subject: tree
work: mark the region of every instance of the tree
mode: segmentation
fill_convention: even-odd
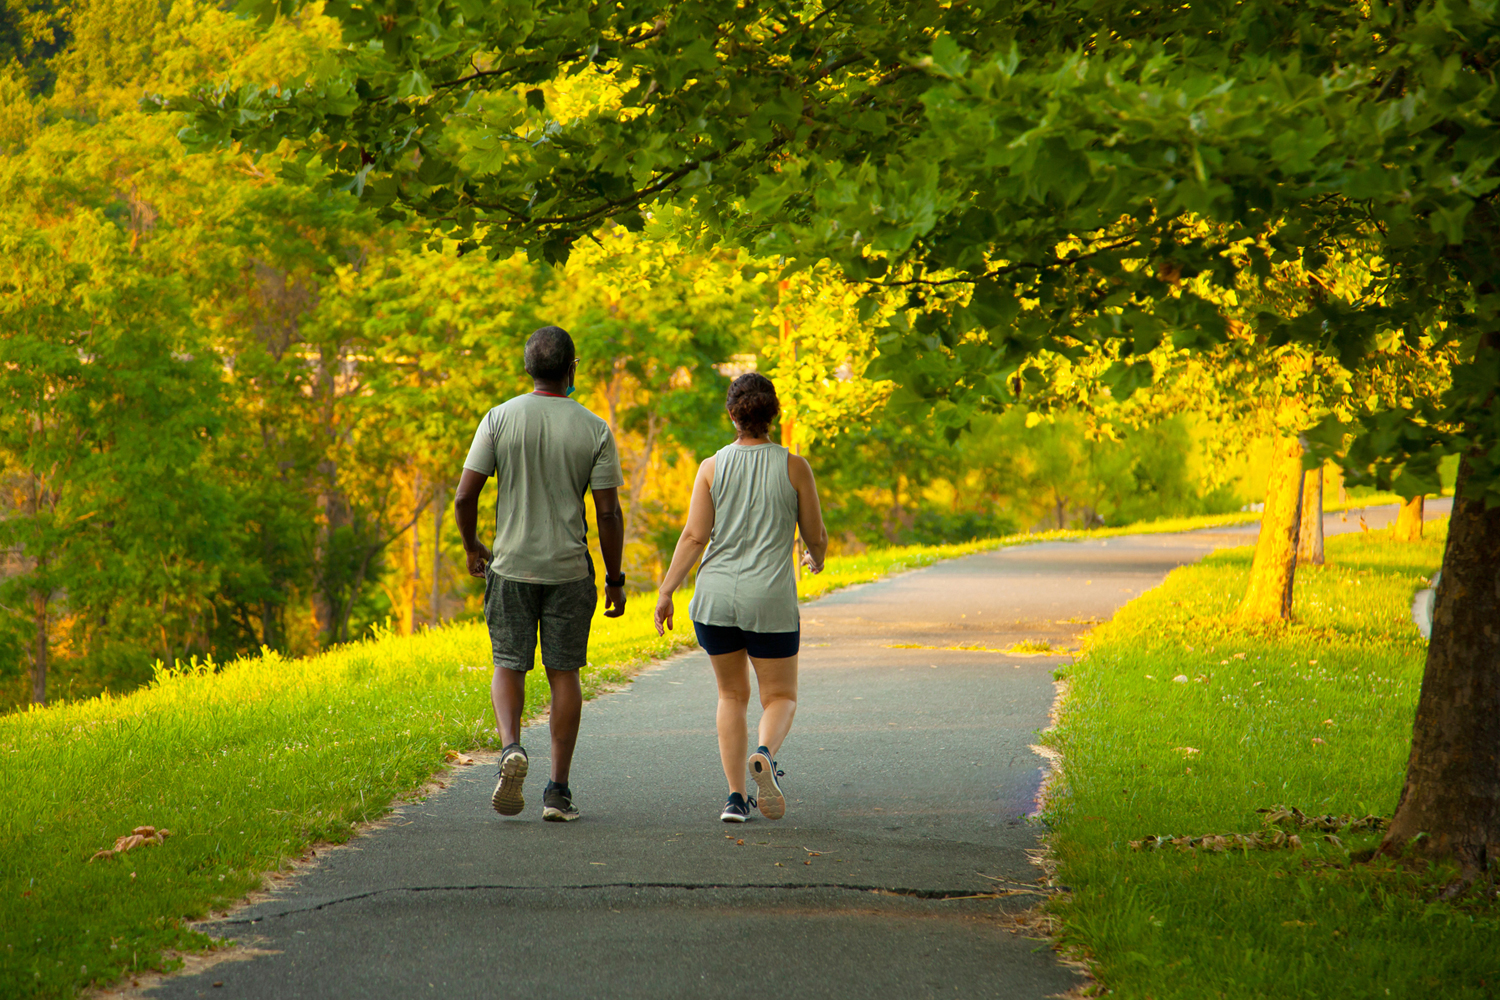
[[[60,633],[71,633],[74,645],[100,652],[112,641],[133,637],[168,663],[206,648],[207,604],[217,581],[218,552],[226,521],[225,496],[207,473],[207,446],[222,416],[215,358],[203,351],[179,298],[129,248],[128,237],[110,222],[87,215],[19,236],[15,226],[2,242],[13,269],[0,278],[0,340],[7,363],[0,367],[0,456],[11,496],[0,534],[15,570],[0,581],[0,613],[27,620],[32,703],[46,703],[53,645]]]
[[[350,187],[390,211],[412,211],[454,234],[556,260],[607,217],[634,226],[653,199],[688,203],[717,235],[802,264],[831,259],[851,278],[910,294],[884,361],[909,389],[963,410],[1008,397],[1007,378],[1035,348],[1074,349],[1067,341],[1125,336],[1139,355],[1169,336],[1178,347],[1201,349],[1225,337],[1216,304],[1195,293],[1172,295],[1173,279],[1205,272],[1234,287],[1228,244],[1263,237],[1272,250],[1250,255],[1253,269],[1293,255],[1316,261],[1326,245],[1352,235],[1375,239],[1389,267],[1380,295],[1352,305],[1330,299],[1295,317],[1262,314],[1254,325],[1272,346],[1295,341],[1354,366],[1377,337],[1432,334],[1460,346],[1453,387],[1440,404],[1386,411],[1352,428],[1354,465],[1369,456],[1373,475],[1419,472],[1446,451],[1465,455],[1407,786],[1386,846],[1459,859],[1470,873],[1487,868],[1500,841],[1500,795],[1490,763],[1500,755],[1500,730],[1472,720],[1500,717],[1496,647],[1481,624],[1500,619],[1493,555],[1500,550],[1500,335],[1495,328],[1497,137],[1489,72],[1500,52],[1500,24],[1491,5],[1444,0],[1406,4],[1211,0],[1167,9],[1074,2],[937,7],[905,2],[787,7],[560,3],[470,7],[441,0],[379,2],[336,7],[347,45],[324,77],[277,92],[226,88],[169,106],[193,110],[197,141],[269,149],[287,135],[340,170]],[[566,120],[549,115],[540,81],[597,74],[606,99]],[[1416,794],[1426,774],[1442,772],[1450,798]],[[1140,378],[1128,356],[1111,373],[1123,389]],[[1428,728],[1468,739],[1428,741]],[[1203,231],[1188,216],[1225,226]]]

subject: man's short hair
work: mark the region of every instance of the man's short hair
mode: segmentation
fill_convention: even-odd
[[[565,379],[576,355],[573,340],[567,331],[555,325],[550,325],[538,329],[529,336],[524,353],[524,365],[527,373],[535,379],[550,381],[560,381]]]

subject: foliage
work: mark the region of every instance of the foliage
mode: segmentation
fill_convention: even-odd
[[[1037,348],[1068,354],[1091,342],[1119,352],[1106,377],[1125,396],[1153,374],[1135,360],[1163,342],[1201,350],[1225,339],[1221,304],[1183,281],[1205,274],[1218,289],[1296,258],[1316,274],[1351,240],[1376,246],[1385,267],[1355,303],[1329,296],[1295,313],[1268,307],[1252,323],[1269,347],[1295,343],[1354,367],[1377,346],[1429,337],[1455,346],[1461,362],[1448,393],[1324,430],[1334,447],[1345,430],[1363,430],[1352,454],[1384,482],[1412,455],[1473,450],[1477,488],[1500,495],[1497,418],[1489,397],[1500,355],[1481,343],[1494,315],[1495,86],[1488,73],[1500,35],[1493,5],[1442,0],[1409,4],[1210,2],[1152,11],[1096,3],[927,5],[896,1],[852,6],[811,2],[772,11],[753,6],[510,3],[476,10],[447,0],[402,5],[381,1],[333,8],[346,42],[316,78],[274,91],[225,86],[165,103],[195,114],[193,141],[268,150],[293,136],[302,159],[335,165],[339,181],[390,212],[412,212],[456,236],[557,261],[606,218],[634,228],[655,199],[688,204],[713,234],[802,266],[829,259],[848,277],[908,298],[893,320],[880,365],[918,397],[953,402],[950,426],[961,426],[972,409],[1013,399],[1009,378]],[[598,101],[554,113],[543,87],[597,79]],[[251,3],[268,20],[296,2]]]
[[[932,418],[930,402],[877,377],[878,353],[905,350],[887,336],[910,317],[905,290],[873,297],[836,267],[810,265],[774,277],[775,258],[721,241],[694,204],[660,204],[619,224],[591,224],[562,267],[469,251],[505,248],[493,219],[476,229],[382,223],[371,204],[338,192],[340,166],[291,145],[186,156],[174,136],[180,120],[140,113],[141,92],[186,92],[226,73],[255,95],[283,95],[340,70],[339,24],[315,4],[261,25],[196,1],[95,0],[72,6],[25,5],[0,83],[0,241],[19,264],[5,299],[7,358],[52,350],[51,361],[0,374],[11,404],[0,459],[5,494],[0,643],[7,704],[24,699],[14,677],[46,638],[53,693],[81,697],[146,681],[153,658],[235,658],[267,646],[293,656],[359,636],[388,618],[402,630],[478,611],[478,596],[443,513],[458,465],[482,411],[527,386],[518,353],[526,331],[551,321],[573,329],[583,354],[579,399],[612,422],[626,462],[629,579],[650,587],[680,528],[696,463],[729,439],[721,398],[726,374],[756,364],[778,382],[793,443],[814,460],[839,544],[960,542],[1038,523],[1065,496],[1063,521],[1079,524],[1222,508],[1210,487],[1238,478],[1232,462],[1183,463],[1175,452],[1214,444],[1212,419],[1155,426],[1188,396],[1161,391],[1135,415],[1115,415],[1098,386],[1117,360],[1115,347],[1076,361],[1075,387],[1038,399],[1037,365],[1061,387],[1065,354],[1029,361],[1022,378],[1050,420],[1036,427],[990,416]],[[537,81],[531,101],[565,124],[612,113],[630,87],[595,72]],[[60,477],[58,518],[26,512],[32,471]],[[46,434],[26,433],[27,397],[48,403]],[[72,360],[83,329],[93,341],[88,367]],[[897,87],[921,84],[926,70],[909,68]],[[114,518],[75,519],[113,503]]]
[[[1316,995],[1487,995],[1499,972],[1489,943],[1498,916],[1489,902],[1454,911],[1430,906],[1442,877],[1385,865],[1351,866],[1348,854],[1378,842],[1378,832],[1342,835],[1342,845],[1305,831],[1300,852],[1133,851],[1128,844],[1150,835],[1253,834],[1263,827],[1257,809],[1286,803],[1311,814],[1389,815],[1400,789],[1426,645],[1410,621],[1411,594],[1437,566],[1443,547],[1444,522],[1433,522],[1421,544],[1392,543],[1387,532],[1338,536],[1327,541],[1327,566],[1300,573],[1296,624],[1252,633],[1226,625],[1245,583],[1250,551],[1227,550],[1174,572],[1162,586],[1132,602],[1096,631],[1081,661],[1063,670],[1068,688],[1058,726],[1045,741],[1062,755],[1062,778],[1047,805],[1060,879],[1074,891],[1056,906],[1064,940],[1087,951],[1102,985],[1124,997]]]

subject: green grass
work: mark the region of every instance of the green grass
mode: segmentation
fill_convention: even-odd
[[[1330,538],[1327,567],[1298,571],[1294,626],[1243,630],[1227,620],[1246,584],[1251,550],[1226,550],[1173,573],[1163,585],[1135,600],[1095,633],[1086,657],[1064,671],[1069,687],[1059,726],[1046,740],[1062,756],[1062,778],[1048,809],[1059,880],[1072,890],[1055,904],[1063,941],[1091,955],[1100,984],[1121,998],[1299,997],[1492,997],[1500,992],[1500,909],[1494,902],[1435,903],[1435,889],[1446,875],[1383,863],[1352,866],[1346,853],[1376,844],[1378,834],[1344,834],[1342,848],[1306,830],[1303,849],[1270,851],[1132,850],[1130,843],[1144,838],[1256,832],[1263,827],[1257,809],[1284,804],[1314,814],[1390,815],[1401,786],[1426,647],[1409,618],[1410,598],[1439,564],[1447,522],[1433,522],[1421,544],[1392,543],[1387,531]]]

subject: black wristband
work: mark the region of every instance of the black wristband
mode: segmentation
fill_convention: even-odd
[[[611,577],[606,573],[604,581],[606,586],[613,587],[624,587],[626,579],[625,575],[622,570],[616,577]]]

